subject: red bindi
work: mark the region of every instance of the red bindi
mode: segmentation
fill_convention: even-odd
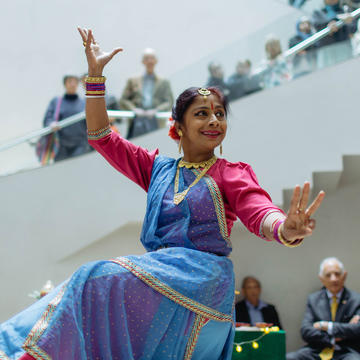
[[[211,110],[214,110],[214,105],[215,104],[211,103]]]

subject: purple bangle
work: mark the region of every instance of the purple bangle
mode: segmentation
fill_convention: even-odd
[[[283,244],[283,243],[280,239],[278,235],[278,230],[280,226],[280,225],[284,223],[284,220],[279,220],[275,225],[273,231],[273,236],[278,243]]]

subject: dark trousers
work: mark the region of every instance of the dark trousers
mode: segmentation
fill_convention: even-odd
[[[60,143],[59,151],[58,152],[54,160],[55,162],[63,160],[69,158],[75,157],[83,154],[89,152],[90,148],[88,144],[87,143],[78,145],[76,146],[65,146]]]
[[[135,117],[131,122],[131,123],[129,127],[127,135],[127,139],[130,139],[150,132],[158,129],[159,128],[158,123],[156,118],[140,117]]]
[[[319,354],[319,350],[315,350],[309,347],[305,347],[297,351],[289,353],[286,356],[286,360],[320,360]],[[360,360],[360,354],[356,352],[354,350],[350,352],[340,351],[335,351],[334,353],[333,360]]]

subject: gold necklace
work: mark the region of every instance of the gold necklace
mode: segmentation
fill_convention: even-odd
[[[210,159],[204,162],[196,163],[186,162],[182,160],[179,161],[175,178],[174,187],[174,197],[173,201],[175,205],[177,205],[182,202],[191,188],[197,184],[210,168],[216,161],[217,157],[215,155]],[[179,193],[179,179],[180,167],[192,168],[203,168],[200,174],[197,175],[195,179],[188,187],[188,188]]]

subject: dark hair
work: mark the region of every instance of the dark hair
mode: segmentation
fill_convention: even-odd
[[[172,119],[182,124],[184,120],[184,115],[186,111],[189,107],[194,101],[197,96],[203,96],[198,93],[199,87],[190,87],[181,93],[176,100],[176,102],[172,109]],[[228,101],[220,89],[216,87],[209,87],[207,88],[212,94],[217,96],[224,107],[225,113],[227,115],[229,108]]]
[[[79,77],[75,75],[65,75],[63,78],[63,83],[65,86],[66,81],[70,79],[77,79],[75,80],[79,81]]]
[[[252,276],[247,276],[243,279],[242,284],[242,288],[243,290],[246,286],[247,282],[252,281],[256,282],[259,288],[261,288],[261,285],[260,281],[256,278]]]

